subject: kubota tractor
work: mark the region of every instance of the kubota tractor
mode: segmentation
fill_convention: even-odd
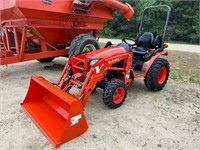
[[[144,81],[147,88],[154,91],[158,91],[162,89],[167,82],[169,74],[169,62],[163,58],[158,57],[169,53],[164,49],[168,46],[164,44],[171,8],[165,4],[161,6],[154,6],[146,8],[143,13],[139,33],[134,44],[128,43],[126,39],[121,40],[124,41],[116,46],[112,46],[108,43],[105,48],[91,52],[84,53],[73,56],[68,60],[64,69],[56,85],[49,82],[42,77],[31,77],[30,87],[27,95],[22,105],[23,108],[55,147],[80,135],[86,131],[88,127],[83,111],[85,105],[92,92],[97,88],[103,89],[103,101],[109,108],[116,108],[121,106],[125,100],[127,93],[127,86],[129,86],[134,79],[144,77]],[[149,32],[142,33],[143,22],[146,11],[153,8],[155,9],[160,8],[167,8],[168,12],[164,29],[163,35],[153,35],[153,33]],[[80,91],[76,94],[71,94],[71,88],[76,88]]]

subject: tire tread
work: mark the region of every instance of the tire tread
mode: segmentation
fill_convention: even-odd
[[[127,89],[125,83],[120,80],[114,80],[110,82],[109,82],[105,88],[104,92],[103,93],[103,98],[102,98],[105,105],[107,105],[109,108],[114,109],[120,107],[123,103],[124,102],[127,95]],[[119,87],[123,87],[125,91],[125,95],[124,98],[121,103],[117,104],[116,105],[113,101],[113,97],[115,90]]]
[[[169,64],[167,60],[163,58],[157,58],[153,63],[148,72],[147,73],[146,77],[144,79],[145,86],[150,90],[155,91],[159,91],[163,89],[167,82],[169,76],[170,68]],[[167,75],[165,80],[162,84],[158,84],[157,79],[158,73],[161,67],[162,67],[165,66],[167,70]]]

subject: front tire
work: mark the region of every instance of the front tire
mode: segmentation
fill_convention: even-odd
[[[125,100],[127,93],[127,89],[125,83],[120,80],[112,80],[105,88],[104,92],[103,93],[103,100],[104,104],[105,104],[110,108],[115,109],[113,108],[117,108],[121,106]]]
[[[167,82],[169,76],[170,68],[169,64],[167,60],[163,58],[157,58],[153,63],[148,72],[147,73],[147,74],[144,80],[146,87],[150,90],[155,91],[159,91],[163,89]]]

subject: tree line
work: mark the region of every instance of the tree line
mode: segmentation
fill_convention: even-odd
[[[183,1],[173,0],[164,0],[160,1],[156,0],[136,0],[132,1],[132,0],[127,1],[123,0],[123,2],[127,2],[134,8],[135,12],[134,16],[129,20],[131,21],[126,21],[123,16],[120,12],[116,12],[113,16],[113,20],[109,21],[105,26],[103,32],[103,37],[108,37],[123,38],[123,37],[135,39],[137,35],[140,23],[142,11],[143,11],[145,7],[155,5],[159,5],[166,4],[170,6],[172,10],[168,27],[167,35],[166,40],[170,42],[186,43],[191,44],[200,44],[200,17],[199,19],[200,11],[199,13],[200,1],[198,0]],[[156,10],[148,12],[145,17],[144,26],[143,32],[152,32],[157,34],[162,35],[163,30],[167,11],[163,9],[156,9]]]

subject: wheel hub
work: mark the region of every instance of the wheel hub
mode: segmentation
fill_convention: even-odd
[[[94,50],[96,50],[95,46],[91,44],[88,44],[84,47],[83,52],[90,52]]]
[[[118,87],[115,91],[113,98],[113,102],[116,104],[120,104],[118,103],[122,102],[123,98],[124,98],[125,92],[124,88],[120,87]]]
[[[161,68],[158,74],[158,79],[157,79],[159,84],[163,84],[166,78],[167,74],[167,70],[165,66],[161,67]]]

